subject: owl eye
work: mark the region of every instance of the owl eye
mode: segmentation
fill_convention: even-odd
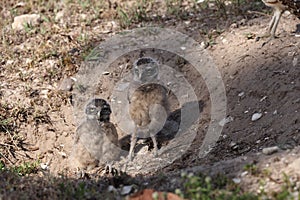
[[[91,112],[95,111],[95,108],[91,108],[89,109]]]

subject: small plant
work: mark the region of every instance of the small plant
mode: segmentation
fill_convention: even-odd
[[[4,169],[5,171],[5,165],[0,159],[0,171],[1,173]],[[1,154],[0,153],[0,155],[1,155]]]
[[[296,184],[290,180],[290,177],[285,174],[283,174],[284,178],[284,184],[283,184],[280,192],[274,193],[271,195],[277,200],[295,199],[299,199],[300,191],[299,191],[300,189],[296,187]]]
[[[251,175],[258,175],[259,174],[259,170],[257,166],[258,165],[252,164],[247,164],[244,166],[244,170],[248,171]]]
[[[24,176],[29,174],[36,173],[38,171],[39,161],[35,161],[37,162],[25,162],[18,166],[15,166],[10,169],[11,171],[16,173],[21,176]]]
[[[25,31],[28,33],[32,32],[34,29],[34,28],[31,23],[25,23],[24,26]]]
[[[206,176],[202,174],[195,175],[191,173],[192,174],[183,174],[183,178],[187,180],[184,185],[184,192],[178,189],[174,192],[181,197],[186,199],[197,200],[208,200],[212,199],[221,200],[225,199],[254,200],[259,199],[259,197],[253,194],[246,193],[242,193],[239,187],[231,181],[227,180],[229,179],[223,175],[218,175],[212,178],[213,177]]]
[[[117,12],[120,24],[121,27],[125,28],[131,25],[132,21],[130,17],[128,15],[122,8],[118,7],[117,10]]]
[[[167,9],[167,14],[174,15],[178,17],[180,15],[181,11],[182,4],[182,0],[165,0],[166,5]]]

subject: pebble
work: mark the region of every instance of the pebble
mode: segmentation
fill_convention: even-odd
[[[110,73],[111,72],[105,71],[101,74],[104,75],[109,75]]]
[[[262,117],[262,113],[254,113],[252,116],[251,120],[254,121],[255,121],[261,118]]]
[[[233,178],[232,181],[237,184],[239,184],[241,181],[241,179],[239,178]]]
[[[108,187],[108,191],[111,192],[117,192],[117,190],[114,186],[110,185]]]
[[[241,177],[243,177],[247,175],[248,173],[248,171],[245,171],[241,173]]]
[[[26,14],[24,15],[17,16],[14,18],[14,22],[12,24],[12,29],[17,30],[24,30],[25,28],[25,26],[23,25],[30,24],[33,26],[37,25],[38,24],[40,19],[40,15],[38,14]]]
[[[298,58],[296,57],[294,57],[292,63],[293,63],[293,67],[297,66],[298,62]]]
[[[241,92],[237,95],[240,97],[244,96],[246,94],[243,92]]]
[[[270,155],[277,152],[279,149],[279,147],[278,146],[275,146],[271,147],[263,148],[262,151],[263,154]]]
[[[128,185],[130,186],[124,186],[121,191],[121,195],[126,195],[130,193],[132,189],[132,185]]]
[[[60,84],[58,88],[58,90],[63,91],[71,91],[74,83],[75,82],[71,79],[73,78],[64,78]]]
[[[42,163],[40,164],[41,168],[41,169],[46,170],[48,169],[48,167],[47,163]]]

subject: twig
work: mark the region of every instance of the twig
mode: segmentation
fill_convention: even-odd
[[[8,149],[9,154],[14,158],[16,159],[15,155],[12,153],[10,149]]]
[[[264,16],[268,16],[269,18],[269,15],[262,12],[257,11],[253,11],[249,10],[250,11],[246,11],[250,14],[258,14]]]
[[[14,147],[14,145],[2,143],[0,143],[1,146],[5,146]]]
[[[15,164],[11,161],[9,161],[11,160],[6,157],[0,152],[0,156],[4,158],[6,160],[12,165]]]

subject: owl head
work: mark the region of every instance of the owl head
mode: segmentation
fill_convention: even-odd
[[[140,82],[143,83],[149,83],[154,82],[158,79],[159,67],[158,62],[153,59],[154,58],[147,57],[143,57],[134,62],[133,67],[133,77],[134,81]]]
[[[88,119],[96,119],[103,122],[108,122],[110,119],[111,110],[110,106],[106,101],[102,99],[99,99],[95,98],[97,99],[93,99],[86,105],[85,112],[86,114]]]

